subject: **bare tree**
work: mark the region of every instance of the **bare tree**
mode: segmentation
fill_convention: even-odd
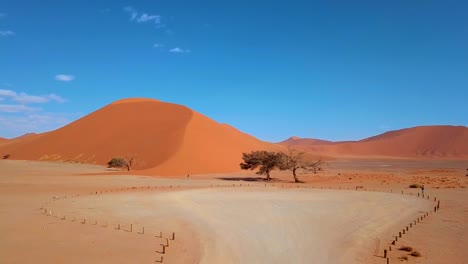
[[[125,165],[127,169],[127,171],[130,171],[131,167],[135,164],[135,159],[132,155],[131,157],[127,158],[125,162]]]
[[[288,152],[284,152],[280,153],[281,159],[280,167],[279,165],[280,170],[288,170],[292,171],[294,179],[296,183],[300,182],[297,175],[297,170],[302,169],[308,171],[313,171],[315,175],[319,169],[320,170],[323,163],[320,159],[314,162],[307,161],[304,156],[306,152],[300,151],[290,146],[288,148]]]
[[[281,157],[280,153],[265,151],[254,151],[250,153],[243,153],[243,158],[244,162],[240,164],[241,170],[253,170],[259,168],[257,174],[261,175],[266,174],[266,180],[271,180],[270,173],[272,170],[279,167],[281,163]]]

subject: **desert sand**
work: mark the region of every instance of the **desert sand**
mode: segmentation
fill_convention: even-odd
[[[399,257],[408,256],[407,252],[396,250],[399,246],[408,245],[421,253],[422,257],[411,257],[404,263],[463,263],[466,258],[468,209],[466,188],[468,180],[459,174],[464,172],[463,162],[457,161],[430,163],[401,160],[362,161],[337,160],[330,162],[325,171],[318,175],[300,175],[306,183],[299,185],[291,183],[291,175],[274,172],[275,181],[268,183],[258,180],[250,173],[216,174],[166,178],[129,175],[82,175],[107,171],[105,167],[61,162],[41,162],[0,160],[0,213],[2,218],[0,248],[0,257],[3,263],[153,263],[163,255],[165,263],[384,263],[383,249],[388,247],[399,231],[424,213],[429,212],[429,216],[413,227],[397,242],[389,256],[392,263],[400,263]],[[418,190],[408,188],[408,184],[416,180],[427,184],[426,194],[441,200],[441,210],[432,214],[433,201],[416,196]],[[165,254],[160,254],[166,237],[171,238],[172,231],[176,234]],[[42,205],[52,212],[52,216],[45,216]],[[163,231],[163,238],[153,237],[158,235]],[[440,180],[447,177],[449,183]],[[118,223],[122,228],[116,231]],[[87,222],[81,225],[84,217]]]

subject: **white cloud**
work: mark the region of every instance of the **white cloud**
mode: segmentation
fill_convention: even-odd
[[[192,52],[188,49],[184,49],[177,47],[170,49],[169,52],[174,53],[189,53]]]
[[[164,47],[164,45],[159,43],[156,43],[152,46],[155,48],[160,48]]]
[[[25,134],[26,133],[35,132],[39,133],[53,130],[68,124],[79,117],[81,115],[74,113],[61,113],[39,112],[31,112],[29,113],[20,114],[16,113],[11,113],[3,115],[0,115],[0,126],[2,129],[1,136],[14,137]]]
[[[75,76],[71,75],[60,74],[55,76],[55,80],[59,81],[68,82],[69,82],[75,79]]]
[[[29,95],[25,93],[20,93],[13,97],[12,100],[22,104],[37,103],[45,103],[49,101],[49,99],[45,96],[41,96]]]
[[[124,11],[130,15],[130,21],[134,21],[138,23],[154,22],[154,24],[156,24],[160,27],[162,27],[161,20],[161,16],[152,14],[144,13],[140,14],[136,9],[130,6],[124,7]]]
[[[57,95],[53,94],[49,94],[48,97],[51,101],[56,101],[54,102],[62,103],[66,102],[66,99],[63,98]]]
[[[129,6],[128,6],[124,8],[124,11],[130,14],[130,21],[131,21],[135,20],[138,15],[138,13],[133,7]]]
[[[10,90],[6,90],[0,89],[0,96],[7,97],[11,97],[16,96],[16,92]]]
[[[161,21],[161,17],[158,15],[149,15],[145,13],[144,12],[137,20],[137,22],[140,23],[154,21],[155,24],[159,24]]]
[[[24,105],[24,104],[37,103],[47,103],[52,101],[62,103],[66,102],[67,101],[63,98],[57,95],[53,94],[37,96],[38,95],[29,95],[23,92],[21,93],[17,93],[14,91],[10,90],[6,90],[0,89],[0,97],[4,99],[7,98],[11,99],[11,100]]]
[[[37,108],[29,107],[24,105],[12,104],[0,104],[0,112],[11,113],[17,113],[32,112],[41,110],[41,108]]]
[[[0,31],[0,36],[5,37],[12,36],[16,34],[12,31],[10,30],[6,30],[4,31]]]
[[[28,95],[24,93],[21,93],[14,97],[13,96],[13,100],[20,103],[24,104],[37,103],[46,103],[52,101],[58,102],[61,103],[65,102],[65,99],[61,98],[61,97],[54,94],[44,95],[42,96]]]
[[[30,132],[43,132],[52,130],[67,124],[73,119],[77,118],[77,114],[67,113],[51,113],[43,111],[43,108],[30,106],[29,104],[42,104],[52,102],[64,103],[66,100],[56,94],[40,95],[32,95],[22,92],[19,93],[12,90],[0,89],[0,100],[3,104],[0,104],[0,128],[1,136],[13,137]]]

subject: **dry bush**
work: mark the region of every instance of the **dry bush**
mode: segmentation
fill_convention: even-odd
[[[421,188],[421,185],[419,184],[414,183],[410,185],[409,184],[409,188]]]
[[[116,158],[112,158],[108,163],[108,167],[111,168],[120,168],[125,166],[126,164],[126,163],[125,159],[118,157],[114,157]]]
[[[421,257],[421,254],[417,251],[413,251],[409,254],[412,256],[417,257]]]
[[[408,260],[408,257],[406,256],[402,256],[398,258],[401,260]]]
[[[404,251],[410,252],[413,251],[413,248],[409,246],[403,246],[399,248],[399,250]]]

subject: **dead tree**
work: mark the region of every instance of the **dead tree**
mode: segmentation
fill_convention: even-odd
[[[293,173],[294,180],[296,183],[300,182],[297,175],[297,171],[300,169],[308,171],[313,171],[315,175],[320,169],[321,171],[322,161],[320,160],[313,162],[307,161],[304,156],[306,152],[300,151],[290,146],[288,148],[288,152],[279,153],[281,158],[280,170],[289,170]]]

